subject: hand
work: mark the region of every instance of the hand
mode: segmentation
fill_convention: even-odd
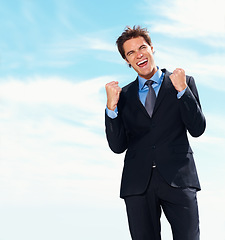
[[[180,92],[184,90],[187,86],[185,72],[184,70],[180,68],[176,68],[170,76],[170,78],[172,82],[173,85],[178,92]]]
[[[117,81],[113,81],[109,83],[108,82],[105,86],[107,95],[107,107],[109,110],[113,110],[114,111],[116,109],[118,101],[119,101],[120,94],[122,90],[118,85],[118,82]]]

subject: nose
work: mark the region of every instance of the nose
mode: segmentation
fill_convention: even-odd
[[[137,58],[142,58],[143,56],[143,54],[142,53],[138,51],[137,54]]]

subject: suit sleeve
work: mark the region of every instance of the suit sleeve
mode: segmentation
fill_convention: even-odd
[[[188,87],[183,95],[180,99],[180,108],[182,119],[189,133],[194,137],[198,137],[204,133],[206,125],[206,121],[202,111],[196,86],[193,77],[188,77],[187,80]]]
[[[118,115],[117,117],[113,119],[111,118],[105,113],[105,127],[106,135],[108,142],[109,146],[114,153],[120,153],[124,152],[127,148],[127,139],[126,132],[123,125],[122,121],[119,114]]]

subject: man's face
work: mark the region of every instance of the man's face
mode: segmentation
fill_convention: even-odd
[[[143,78],[147,79],[148,80],[154,75],[157,70],[157,68],[154,61],[153,52],[153,46],[149,46],[143,37],[137,37],[126,41],[123,45],[123,46],[125,53],[127,63],[131,65],[136,72]]]

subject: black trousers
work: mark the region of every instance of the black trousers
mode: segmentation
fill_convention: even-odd
[[[161,226],[160,221],[161,213],[161,209],[163,210],[165,215],[171,226],[173,237],[174,240],[199,240],[199,221],[198,208],[196,196],[196,190],[191,188],[186,188],[184,189],[171,187],[160,175],[156,166],[153,170],[152,176],[147,190],[144,195],[131,196],[124,198],[127,211],[129,227],[132,239],[135,240],[161,240]]]

